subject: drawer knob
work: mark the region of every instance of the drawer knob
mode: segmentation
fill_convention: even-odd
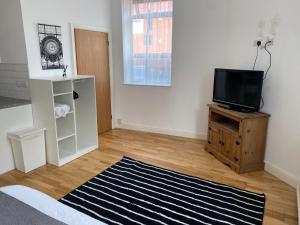
[[[238,158],[237,157],[233,158],[236,160],[234,161],[238,161]]]
[[[240,145],[240,142],[238,141],[236,141],[236,145]]]
[[[211,144],[211,141],[208,141],[208,144]]]
[[[209,127],[209,130],[211,130],[211,127]]]

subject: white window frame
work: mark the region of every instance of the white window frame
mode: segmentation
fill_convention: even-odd
[[[132,16],[131,13],[131,9],[127,7],[130,5],[125,2],[130,0],[123,0],[122,9],[123,15],[122,19],[123,39],[123,45],[124,75],[123,84],[126,85],[148,86],[152,86],[171,87],[172,81],[172,60],[173,46],[172,39],[171,40],[171,45],[170,66],[171,70],[170,79],[168,83],[153,83],[145,81],[143,82],[138,82],[130,81],[129,78],[126,78],[126,74],[130,74],[133,67],[132,63],[128,63],[133,60],[132,59],[133,55],[129,56],[126,55],[126,52],[133,52],[132,47],[133,49],[133,43],[127,38],[132,35],[133,31],[132,22],[135,19],[141,19],[148,18],[148,14],[142,14],[138,16]],[[171,17],[172,19],[172,27],[173,25],[173,10],[169,12],[155,13],[156,12],[151,13],[152,17],[150,18],[156,18]],[[173,39],[173,28],[172,30],[172,37]],[[128,29],[124,29],[125,26]],[[126,15],[124,12],[126,12],[127,11]],[[130,13],[127,12],[129,11]],[[149,22],[151,21],[150,19]],[[130,66],[125,66],[128,65]]]

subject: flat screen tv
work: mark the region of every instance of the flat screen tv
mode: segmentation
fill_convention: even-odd
[[[263,81],[264,71],[241,70],[225,69],[216,68],[214,76],[214,82],[213,101],[225,105],[229,106],[231,109],[239,111],[259,111],[260,109],[261,98]]]

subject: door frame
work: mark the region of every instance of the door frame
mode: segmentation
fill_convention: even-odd
[[[87,26],[78,24],[70,23],[71,38],[72,48],[73,68],[74,74],[78,76],[77,69],[76,49],[75,42],[75,29],[80,29],[92,31],[103,32],[108,34],[109,46],[108,45],[109,51],[109,70],[110,76],[109,74],[110,80],[110,89],[111,101],[112,125],[112,129],[116,128],[115,127],[115,103],[114,98],[115,100],[114,89],[115,91],[114,84],[113,61],[112,52],[112,40],[111,29],[107,27],[101,27]]]

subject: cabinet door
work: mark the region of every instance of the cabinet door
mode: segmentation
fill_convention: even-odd
[[[233,162],[234,160],[234,162],[239,164],[240,162],[241,146],[242,142],[241,144],[241,139],[237,137],[233,136],[232,137],[232,146],[230,155],[232,160]]]
[[[228,131],[224,130],[222,131],[221,148],[221,153],[228,158],[232,158],[230,156],[232,148],[232,133]]]
[[[215,150],[215,151],[219,151],[220,146],[220,142],[221,138],[220,139],[221,134],[219,129],[214,127],[209,126],[208,135],[208,142],[209,146]]]
[[[221,148],[221,152],[223,156],[235,163],[239,164],[240,160],[241,143],[241,139],[239,138],[234,134],[230,132],[222,130]]]

